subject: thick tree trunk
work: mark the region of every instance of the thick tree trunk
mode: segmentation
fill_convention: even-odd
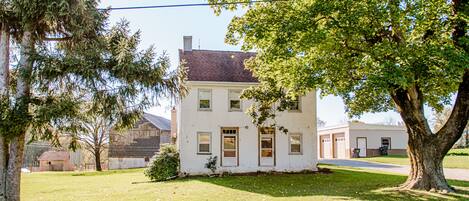
[[[21,57],[18,63],[20,74],[17,78],[15,99],[16,97],[16,102],[15,111],[17,115],[22,115],[22,118],[27,119],[29,113],[30,83],[32,67],[32,62],[30,57],[34,47],[34,43],[30,32],[24,32],[20,46],[21,49],[20,53]],[[9,156],[6,179],[7,183],[6,188],[7,192],[6,197],[8,201],[20,201],[20,192],[21,170],[22,165],[26,133],[29,127],[29,121],[20,122],[21,129],[16,133],[14,135],[10,141]]]
[[[444,176],[442,161],[447,153],[460,137],[461,137],[469,118],[469,69],[466,69],[459,87],[456,99],[451,115],[443,127],[436,133],[432,133],[424,114],[423,109],[423,95],[417,86],[413,86],[406,90],[401,89],[397,89],[391,94],[394,102],[402,118],[406,125],[409,137],[408,144],[408,154],[411,161],[411,171],[407,180],[401,187],[405,189],[432,190],[443,192],[452,192],[455,190],[449,186]]]
[[[99,148],[94,150],[95,154],[94,152],[95,157],[96,171],[102,171],[101,162],[101,156],[100,158],[101,152]]]
[[[0,24],[0,95],[3,96],[7,96],[9,87],[8,85],[9,81],[9,71],[10,43],[10,36],[6,26]]]
[[[10,147],[8,166],[7,175],[7,197],[6,195],[8,201],[20,201],[20,188],[21,174],[21,170],[23,159],[24,148],[25,140],[25,135],[23,134],[19,136],[16,136],[11,140]]]
[[[3,136],[0,136],[0,201],[5,201],[6,199],[6,178],[7,166],[8,154],[7,156],[8,150],[8,146],[6,140]]]
[[[411,164],[411,169],[407,181],[401,185],[401,188],[406,189],[413,189],[437,191],[445,193],[454,191],[448,184],[445,178],[443,170],[443,159],[445,154],[441,150],[439,143],[435,143],[436,138],[425,134],[421,134],[419,135],[413,135],[409,137],[408,148],[408,154]],[[427,136],[422,138],[421,136]]]
[[[8,30],[6,26],[0,23],[0,101],[4,101],[8,102],[9,78],[9,52],[10,36]],[[0,132],[0,201],[6,200],[6,178],[8,155],[8,143],[5,137]]]

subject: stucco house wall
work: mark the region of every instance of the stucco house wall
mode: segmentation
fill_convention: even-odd
[[[314,91],[301,98],[301,112],[282,112],[277,115],[277,124],[287,127],[290,133],[301,133],[303,136],[303,155],[289,155],[288,135],[276,130],[275,139],[275,166],[269,167],[263,167],[259,166],[258,128],[253,124],[250,116],[245,113],[247,108],[254,102],[242,99],[242,107],[243,111],[230,112],[228,109],[228,89],[244,89],[257,83],[233,83],[211,82],[189,82],[189,90],[187,95],[180,103],[177,108],[178,113],[177,117],[178,121],[178,147],[180,152],[181,164],[181,172],[192,174],[201,174],[210,172],[204,166],[207,160],[211,156],[218,156],[220,159],[221,151],[221,127],[239,127],[239,166],[235,167],[219,167],[218,171],[239,172],[272,171],[285,171],[316,170],[317,159],[316,140],[316,98]],[[212,136],[211,143],[212,143],[210,155],[197,154],[197,132],[211,132]],[[212,111],[199,111],[197,103],[198,101],[198,89],[212,89]],[[220,160],[218,160],[218,166],[220,166]]]

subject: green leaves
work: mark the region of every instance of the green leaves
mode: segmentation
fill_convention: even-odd
[[[1,1],[5,6],[0,9],[0,15],[8,17],[1,20],[11,28],[12,39],[18,44],[25,32],[32,33],[28,62],[32,64],[32,72],[23,73],[22,66],[13,66],[11,70],[12,80],[23,79],[28,85],[24,103],[9,96],[2,102],[1,135],[15,135],[31,128],[32,139],[55,140],[59,134],[77,132],[76,121],[86,115],[97,114],[112,121],[117,128],[123,128],[131,126],[144,110],[153,105],[157,105],[160,97],[178,98],[185,93],[184,83],[185,71],[169,71],[170,63],[167,54],[157,54],[152,46],[144,50],[139,50],[140,32],[131,33],[128,22],[124,20],[112,27],[107,26],[107,12],[96,9],[99,2],[92,0],[78,1],[72,0],[28,1],[20,0]],[[10,89],[12,96],[17,87],[12,81]],[[12,126],[15,122],[19,132],[13,132]],[[92,106],[81,107],[85,103]],[[22,110],[14,109],[21,106]],[[23,111],[17,116],[17,111]],[[26,58],[24,54],[19,58]]]
[[[467,51],[455,45],[452,36],[454,18],[466,18],[464,13],[453,16],[452,3],[445,1],[383,1],[371,0],[357,1],[293,0],[295,1],[253,4],[244,16],[234,18],[229,26],[226,41],[232,44],[241,43],[245,50],[256,49],[259,53],[256,58],[246,62],[247,66],[261,82],[261,86],[244,92],[250,97],[262,101],[262,92],[249,92],[261,90],[265,93],[282,90],[288,94],[301,95],[310,90],[319,89],[322,95],[332,94],[341,96],[345,102],[349,115],[358,116],[365,112],[380,112],[395,109],[390,95],[397,89],[406,89],[416,85],[422,90],[424,103],[437,109],[448,103],[452,94],[456,92],[464,71],[469,65]],[[272,96],[278,100],[271,99],[262,103],[270,105],[292,96]],[[468,39],[467,33],[459,42]]]

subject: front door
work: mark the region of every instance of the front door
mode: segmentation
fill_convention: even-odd
[[[259,165],[262,166],[275,166],[275,129],[273,128],[260,128],[259,137],[259,153]]]
[[[357,140],[357,148],[360,149],[359,156],[360,157],[366,157],[367,145],[367,138],[365,137],[358,137]]]
[[[236,166],[238,166],[238,133],[239,129],[237,128],[222,128],[221,135],[222,133],[222,143],[221,141],[222,147],[222,154],[221,165],[225,167]]]

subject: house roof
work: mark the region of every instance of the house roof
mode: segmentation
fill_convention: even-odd
[[[185,65],[188,70],[187,75],[188,81],[207,81],[230,82],[258,82],[249,70],[245,69],[244,61],[256,55],[255,53],[251,52],[224,51],[204,50],[197,50],[187,51],[179,50],[179,54],[180,60],[186,62]]]
[[[167,119],[163,117],[154,115],[152,114],[146,113],[145,112],[143,117],[155,126],[161,130],[171,130],[171,124],[170,120]]]
[[[55,161],[60,160],[69,160],[70,158],[70,154],[68,152],[64,151],[47,151],[42,154],[41,155],[38,159],[39,160]]]

